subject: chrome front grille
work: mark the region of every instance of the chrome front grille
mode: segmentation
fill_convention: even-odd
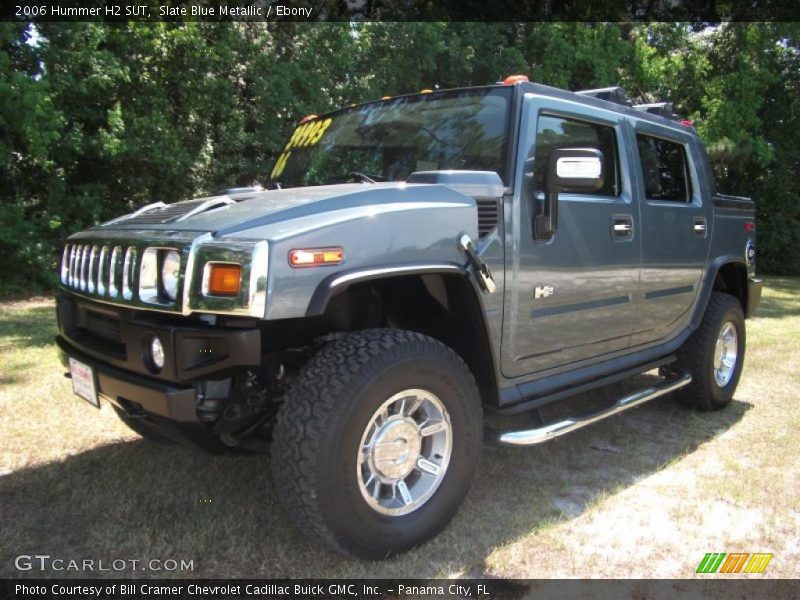
[[[120,246],[76,243],[66,245],[63,254],[61,272],[61,283],[67,287],[90,294],[104,297],[115,298],[119,296],[119,281],[122,275],[119,268],[119,260],[115,260],[123,250]],[[113,260],[107,259],[110,254]],[[136,250],[132,247],[128,249]]]
[[[147,246],[143,244],[139,247],[132,245],[99,241],[86,241],[80,240],[73,243],[69,243],[64,247],[60,272],[60,279],[63,286],[83,295],[114,303],[139,305],[141,300],[138,296],[139,273],[142,253]],[[180,310],[179,302],[159,304],[159,308],[172,312]]]
[[[203,313],[253,316],[263,318],[265,311],[268,259],[267,241],[217,241],[209,234],[186,236],[149,236],[145,239],[129,236],[120,236],[113,231],[107,240],[77,237],[67,243],[63,250],[60,271],[60,282],[63,287],[73,293],[96,301],[135,308],[187,315],[194,312]],[[242,266],[242,285],[236,296],[221,296],[202,293],[203,267],[208,261],[234,263]],[[177,289],[168,292],[163,284],[161,272],[166,255],[173,252],[179,253]]]

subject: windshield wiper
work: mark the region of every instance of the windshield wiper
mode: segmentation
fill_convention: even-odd
[[[343,183],[349,181],[347,180],[356,179],[363,183],[376,184],[376,179],[364,173],[357,171],[351,171],[345,174],[333,176],[328,180],[337,183]]]

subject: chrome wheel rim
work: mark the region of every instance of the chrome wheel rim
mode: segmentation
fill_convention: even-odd
[[[728,321],[723,324],[720,330],[715,347],[713,368],[715,381],[718,387],[725,387],[730,381],[736,369],[738,354],[738,334],[735,326],[732,322]]]
[[[402,516],[420,508],[431,498],[443,480],[451,457],[452,441],[452,430],[448,413],[439,399],[429,391],[420,389],[408,389],[391,396],[373,414],[363,434],[358,452],[357,477],[360,491],[367,504],[378,513],[391,516]]]

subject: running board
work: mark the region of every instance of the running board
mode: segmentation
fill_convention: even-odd
[[[691,374],[685,373],[642,389],[621,398],[610,407],[589,416],[563,420],[534,429],[504,432],[498,436],[498,443],[507,446],[525,446],[539,444],[591,424],[659,397],[688,385],[692,380]]]

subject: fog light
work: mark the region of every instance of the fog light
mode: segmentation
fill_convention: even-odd
[[[151,356],[153,364],[158,370],[162,369],[164,365],[164,352],[162,344],[160,340],[157,336],[153,336],[151,341],[150,348]]]

